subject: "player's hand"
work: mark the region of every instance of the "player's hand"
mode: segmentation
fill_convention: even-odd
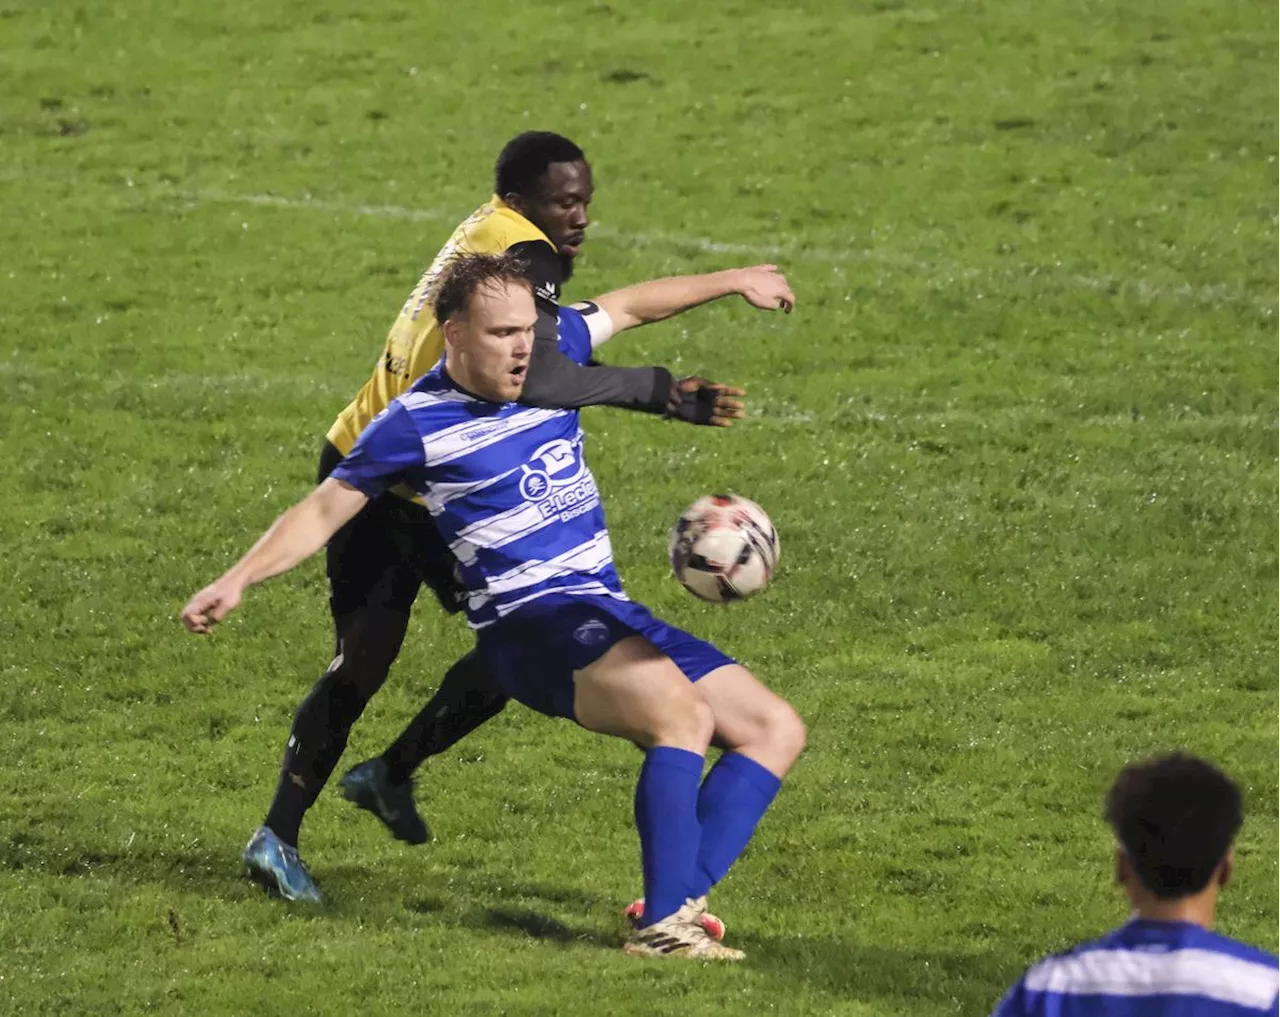
[[[209,634],[213,627],[238,606],[243,592],[241,585],[224,577],[196,593],[184,608],[181,615],[182,622],[189,631],[199,634]]]
[[[775,265],[760,265],[738,270],[737,291],[754,307],[770,311],[780,309],[789,314],[795,305],[795,296],[785,277]]]
[[[745,405],[741,398],[747,394],[744,389],[713,382],[698,376],[690,376],[673,382],[666,417],[698,425],[725,427],[732,426],[733,422],[745,416]]]

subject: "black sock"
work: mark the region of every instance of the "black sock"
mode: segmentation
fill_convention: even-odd
[[[296,846],[303,817],[318,797],[345,750],[350,730],[370,699],[382,685],[403,641],[409,619],[406,613],[371,608],[340,622],[339,652],[328,669],[296,711],[281,770],[279,784],[264,823],[284,842]]]
[[[382,756],[388,767],[388,777],[392,784],[405,783],[425,759],[444,751],[502,710],[509,699],[490,679],[477,649],[473,649],[450,668],[433,697]]]
[[[337,712],[331,709],[335,695],[334,682],[330,681],[331,671],[319,681],[297,712],[285,751],[278,786],[264,822],[284,843],[296,846],[303,817],[317,799],[345,749],[350,727],[357,717],[352,717],[342,730],[335,732],[330,727],[331,720],[319,719],[322,712],[333,718]]]

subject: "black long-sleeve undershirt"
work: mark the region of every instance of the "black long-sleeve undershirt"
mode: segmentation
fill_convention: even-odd
[[[536,286],[535,293],[538,311],[534,347],[520,403],[541,408],[577,408],[596,405],[604,405],[662,415],[667,411],[673,377],[665,367],[630,368],[579,364],[563,354],[558,347],[558,299],[563,278],[563,268],[558,254],[548,245],[540,241],[529,241],[514,246],[509,250],[528,261]]]

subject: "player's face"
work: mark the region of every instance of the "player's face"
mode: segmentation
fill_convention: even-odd
[[[473,294],[466,312],[446,321],[445,332],[447,344],[446,365],[453,379],[464,388],[487,400],[502,403],[515,401],[521,395],[532,350],[537,312],[530,286],[501,283],[482,287]]]
[[[534,193],[521,197],[519,210],[545,233],[556,246],[561,254],[571,259],[578,255],[589,223],[588,210],[593,197],[593,186],[591,170],[587,161],[579,161],[551,163]]]

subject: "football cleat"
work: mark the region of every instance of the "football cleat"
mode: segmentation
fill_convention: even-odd
[[[707,903],[707,897],[703,896],[694,900],[701,910],[700,922],[705,932],[718,942],[723,940],[726,929],[725,923],[718,917],[706,911]],[[638,929],[645,913],[645,898],[639,898],[626,908],[625,915],[634,929]]]
[[[300,857],[296,847],[286,844],[268,827],[262,826],[253,834],[242,855],[248,876],[263,887],[269,894],[277,895],[287,900],[319,904],[324,902],[325,898]]]
[[[393,784],[389,781],[387,764],[379,757],[359,763],[353,767],[341,778],[340,785],[344,798],[376,816],[396,839],[415,846],[432,840],[430,831],[418,811],[414,800],[412,783]]]
[[[675,957],[706,960],[738,961],[745,957],[743,951],[726,946],[709,935],[702,923],[703,909],[698,901],[690,899],[675,913],[649,926],[633,929],[623,947],[624,952],[634,956]]]

